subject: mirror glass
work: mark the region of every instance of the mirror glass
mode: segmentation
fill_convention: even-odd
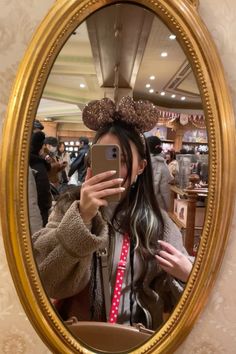
[[[146,138],[156,137],[161,140],[159,156],[169,173],[170,177],[165,191],[160,188],[157,197],[160,206],[167,210],[169,216],[181,232],[183,243],[192,262],[196,254],[203,226],[208,192],[208,141],[202,102],[197,83],[188,60],[176,37],[158,17],[144,7],[123,3],[105,7],[89,16],[71,35],[60,52],[51,70],[38,107],[30,149],[30,175],[36,183],[38,218],[32,206],[34,189],[30,188],[29,199],[30,223],[32,235],[45,224],[55,204],[62,193],[77,189],[83,180],[77,165],[72,172],[71,168],[77,162],[86,140],[91,143],[95,133],[83,125],[82,112],[86,104],[91,101],[108,97],[117,102],[124,96],[130,95],[135,100],[148,100],[158,107],[158,119],[154,128],[145,133]],[[86,287],[77,300],[84,311],[98,311],[92,305],[96,304],[96,292],[91,293]],[[71,299],[66,299],[63,290],[60,299],[47,294],[64,321],[74,314],[74,308],[79,304],[73,303],[70,309],[70,315],[63,319],[63,311]],[[43,247],[56,247],[49,250],[51,260],[39,260],[37,245],[35,249],[36,262],[41,264],[41,269],[50,265],[53,258],[61,256],[57,246],[45,243]],[[178,297],[166,307],[162,302],[160,320],[153,330],[158,330],[168,318],[178,301]],[[52,270],[51,288],[57,275],[65,267],[66,259],[61,259],[61,269]],[[42,145],[43,135],[36,132],[45,132],[47,145]],[[82,313],[80,320],[89,321],[89,317]],[[63,289],[66,284],[60,283],[56,287]],[[53,164],[58,166],[57,170],[52,168]],[[132,346],[130,341],[126,348]],[[37,236],[34,240],[41,238]]]

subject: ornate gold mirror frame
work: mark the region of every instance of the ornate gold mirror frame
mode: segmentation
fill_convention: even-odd
[[[116,3],[116,0],[58,0],[54,5],[38,29],[27,51],[19,70],[10,101],[3,135],[1,165],[1,215],[5,245],[10,269],[22,304],[33,325],[43,340],[54,353],[91,352],[74,338],[62,323],[54,311],[41,285],[33,257],[29,231],[27,199],[28,149],[33,121],[46,80],[55,59],[66,40],[78,25],[90,14],[103,6]],[[202,238],[194,267],[183,296],[171,316],[162,328],[146,343],[132,351],[132,353],[162,353],[173,352],[189,332],[207,298],[215,280],[225,249],[233,208],[235,168],[235,131],[233,113],[228,91],[225,81],[222,67],[214,44],[205,26],[197,13],[198,1],[178,0],[131,0],[128,2],[145,6],[159,16],[177,37],[190,62],[200,89],[207,123],[211,162],[208,205]]]

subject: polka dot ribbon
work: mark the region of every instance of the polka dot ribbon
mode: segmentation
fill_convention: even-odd
[[[116,323],[118,315],[119,303],[120,303],[121,293],[124,275],[127,263],[127,257],[129,249],[130,243],[129,235],[126,232],[123,236],[123,242],[121,251],[120,258],[117,268],[115,285],[114,289],[112,302],[108,322],[113,324]]]

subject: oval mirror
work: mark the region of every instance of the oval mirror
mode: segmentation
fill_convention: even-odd
[[[197,13],[196,2],[192,1],[91,1],[68,1],[58,1],[42,23],[36,34],[21,66],[10,102],[4,134],[1,167],[2,178],[1,197],[6,207],[1,209],[6,249],[12,274],[21,300],[29,317],[43,339],[54,352],[86,352],[91,351],[128,352],[172,352],[188,332],[202,307],[213,284],[226,242],[232,201],[222,196],[233,193],[232,171],[234,167],[232,157],[234,128],[232,110],[221,66],[213,42]],[[116,348],[113,336],[123,338],[124,326],[105,325],[100,327],[86,322],[74,332],[70,322],[65,323],[55,310],[58,305],[44,287],[44,278],[40,279],[33,253],[38,248],[32,250],[30,230],[34,230],[36,226],[31,220],[31,208],[27,206],[27,182],[29,154],[33,123],[35,118],[43,124],[46,135],[56,137],[63,143],[68,153],[79,154],[79,137],[84,136],[91,140],[95,134],[84,126],[81,118],[83,109],[89,101],[108,97],[118,102],[122,96],[131,95],[135,100],[147,99],[157,106],[159,119],[152,130],[145,133],[146,137],[156,136],[161,138],[163,151],[167,156],[170,150],[186,149],[177,157],[179,172],[170,188],[169,216],[181,230],[186,250],[195,260],[192,272],[181,298],[174,303],[170,310],[161,315],[162,320],[155,328],[155,333],[144,332],[140,338],[136,340],[136,330],[125,331],[124,343]],[[189,157],[188,150],[194,150],[198,155]],[[52,185],[51,192],[58,192],[58,185]],[[222,179],[223,170],[228,170],[227,178]],[[195,171],[201,178],[201,184],[196,178]],[[219,218],[223,209],[225,218]],[[99,338],[101,343],[90,339]],[[116,327],[120,332],[112,332]]]

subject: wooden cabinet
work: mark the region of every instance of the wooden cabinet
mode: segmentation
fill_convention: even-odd
[[[190,255],[194,255],[194,250],[196,230],[202,230],[205,214],[205,209],[204,204],[206,204],[206,200],[208,192],[208,188],[190,189],[181,189],[176,186],[171,186],[171,206],[169,214],[172,219],[183,232],[184,236],[184,244],[186,249]],[[201,207],[196,206],[200,198],[203,200]]]

